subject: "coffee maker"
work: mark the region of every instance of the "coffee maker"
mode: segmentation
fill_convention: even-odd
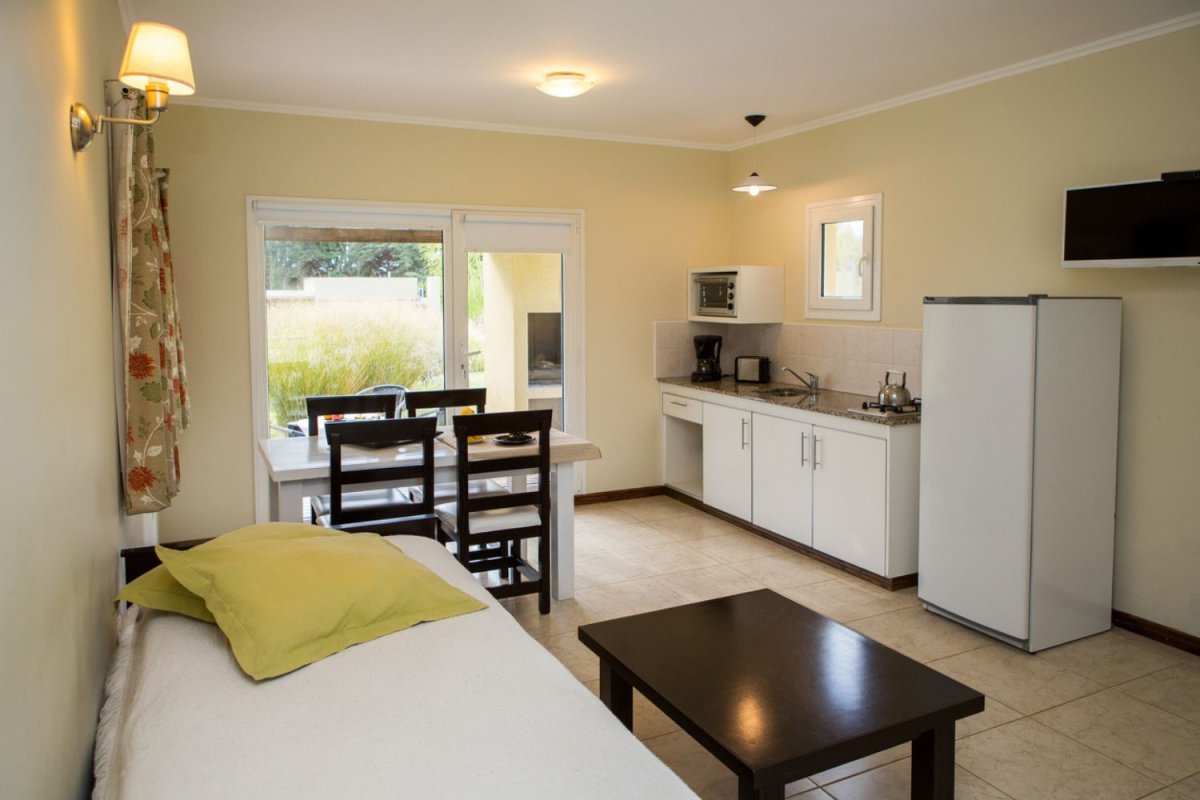
[[[723,337],[715,335],[698,335],[693,338],[697,359],[696,369],[691,375],[691,382],[702,382],[717,381],[721,380],[720,353]]]

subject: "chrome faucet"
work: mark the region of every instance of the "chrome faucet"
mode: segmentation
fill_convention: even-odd
[[[791,374],[812,392],[815,394],[819,391],[819,379],[817,375],[811,372],[806,372],[807,379],[787,366],[781,366],[782,371],[786,372]]]

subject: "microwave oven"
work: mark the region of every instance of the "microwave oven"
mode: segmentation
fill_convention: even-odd
[[[693,275],[695,299],[695,313],[700,316],[727,317],[737,317],[736,273],[710,273]]]
[[[723,267],[697,268],[689,270],[689,320],[739,324],[754,323],[782,323],[784,291],[783,268],[774,266],[727,266]]]

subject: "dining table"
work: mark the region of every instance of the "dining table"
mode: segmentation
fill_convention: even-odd
[[[258,441],[259,453],[264,459],[269,480],[269,518],[273,521],[304,522],[304,498],[330,493],[329,447],[323,436],[262,439]],[[600,448],[591,441],[552,428],[550,447],[551,475],[551,594],[557,600],[574,597],[574,521],[575,463],[601,458]],[[377,448],[346,446],[342,448],[343,469],[365,469],[385,464],[396,465],[409,461],[419,463],[422,456],[420,442]],[[457,479],[456,465],[459,455],[451,432],[442,431],[434,442],[435,479],[436,483],[454,483]],[[504,446],[493,441],[493,437],[485,437],[483,442],[469,444],[471,460],[494,459],[537,454],[537,443]],[[525,477],[518,475],[513,479],[519,484]],[[373,488],[371,484],[362,484],[361,489]]]

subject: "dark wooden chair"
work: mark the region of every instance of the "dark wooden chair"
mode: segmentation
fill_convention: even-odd
[[[409,418],[413,417],[422,411],[437,409],[439,418],[446,417],[441,424],[449,424],[448,408],[471,408],[477,413],[484,413],[486,402],[486,388],[461,389],[417,391],[407,393],[405,407]],[[474,480],[469,483],[469,492],[473,495],[499,494],[508,491],[507,486],[494,480]],[[435,486],[434,505],[454,501],[457,491],[457,483],[440,483]],[[414,497],[419,496],[419,491],[414,493]]]
[[[472,407],[477,414],[485,412],[486,396],[486,387],[465,389],[434,390],[426,391],[414,391],[405,393],[405,406],[408,417],[415,417],[419,411],[433,409],[442,410],[453,408]],[[444,424],[449,424],[448,418]]]
[[[357,414],[381,414],[385,418],[392,418],[396,416],[400,394],[393,393],[313,396],[306,398],[308,436],[317,436],[320,430],[319,421],[321,417],[332,415]],[[364,491],[343,499],[347,506],[365,507],[409,500],[407,492],[400,489]],[[318,518],[329,514],[329,494],[310,498],[310,520],[315,524]]]
[[[454,418],[454,433],[458,455],[457,463],[458,489],[455,502],[436,506],[440,540],[456,542],[458,560],[473,574],[498,570],[505,583],[487,587],[495,597],[538,593],[541,614],[550,612],[550,525],[551,499],[549,489],[551,410],[536,410],[460,416]],[[470,459],[469,437],[528,432],[536,434],[536,454],[484,459]],[[537,490],[485,496],[472,496],[467,489],[473,476],[522,472],[533,470],[538,478]],[[537,541],[537,564],[530,563],[521,555],[521,543],[532,539]]]
[[[306,398],[307,418],[307,431],[309,436],[319,435],[319,418],[323,416],[353,414],[380,414],[387,418],[393,418],[397,416],[396,412],[400,395],[396,393],[374,393],[368,394],[311,396]]]
[[[437,435],[436,419],[426,418],[357,421],[330,423],[324,427],[330,450],[330,477],[329,514],[319,517],[318,524],[350,532],[370,531],[386,535],[398,533],[413,533],[433,538],[437,530],[432,501],[428,499],[417,500],[407,493],[402,493],[402,500],[366,506],[345,502],[347,496],[361,493],[346,492],[348,487],[365,484],[420,479],[424,498],[431,498],[434,480],[434,442]],[[345,470],[343,462],[343,446],[383,447],[402,442],[413,442],[422,450],[419,463],[401,463],[385,461],[376,466]]]

